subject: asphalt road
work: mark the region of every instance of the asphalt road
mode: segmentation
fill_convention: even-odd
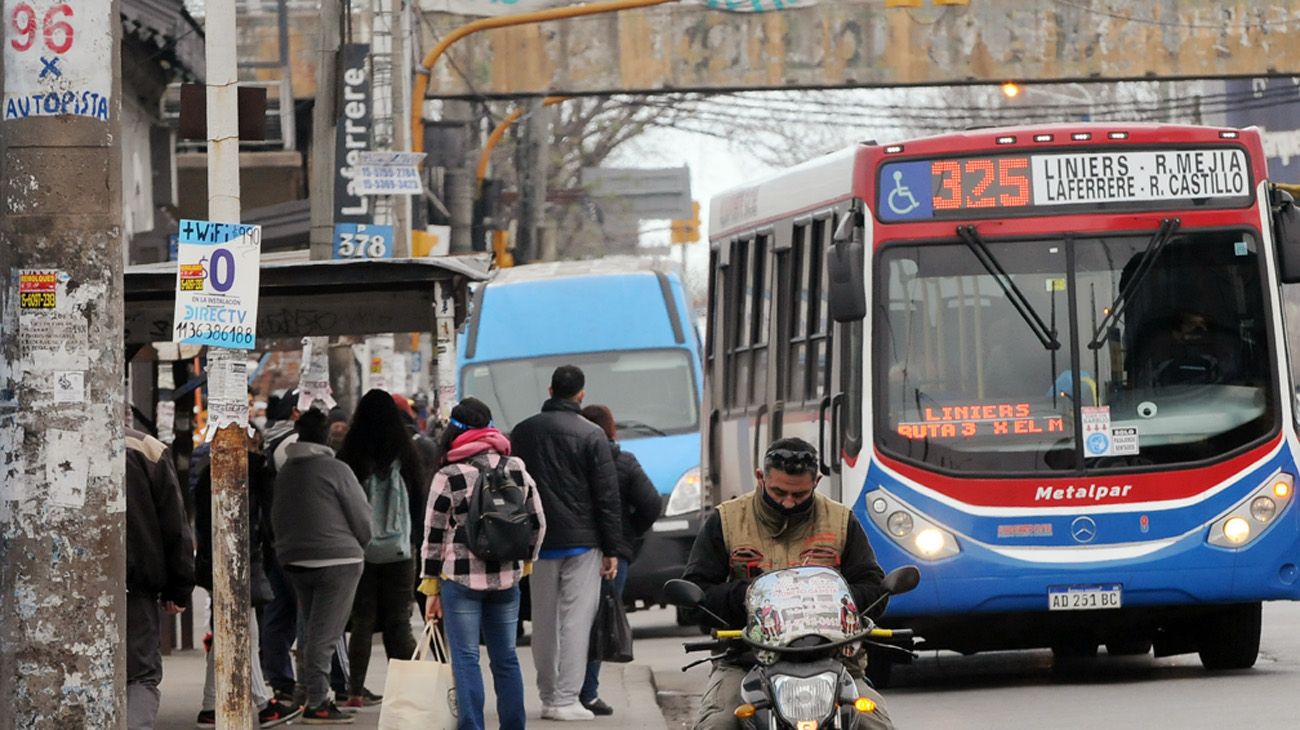
[[[1300,603],[1265,604],[1260,658],[1252,670],[1213,673],[1203,670],[1195,654],[1159,659],[1151,657],[1107,657],[1103,651],[1096,659],[1074,663],[1068,672],[1055,671],[1050,651],[997,652],[966,657],[948,652],[925,652],[915,664],[895,669],[893,685],[885,693],[890,711],[898,728],[1032,728],[1109,730],[1171,728],[1276,728],[1296,726],[1300,711],[1294,699],[1300,683]],[[706,681],[707,667],[701,666],[684,673],[679,668],[687,661],[680,642],[698,634],[676,627],[670,610],[654,610],[631,615],[636,634],[636,662],[651,665],[669,728],[686,728]]]

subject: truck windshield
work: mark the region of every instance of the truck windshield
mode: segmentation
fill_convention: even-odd
[[[556,367],[570,363],[582,369],[586,379],[584,403],[607,405],[620,425],[620,439],[694,431],[698,426],[698,397],[689,351],[677,349],[654,350],[575,353],[557,356],[484,362],[467,365],[462,371],[462,393],[479,398],[491,406],[497,427],[508,433],[519,422],[537,413],[548,396],[551,375]]]
[[[1062,340],[1059,351],[1045,350],[1001,288],[967,246],[955,243],[889,246],[880,254],[876,306],[877,441],[885,452],[942,469],[978,473],[1042,472],[1187,463],[1219,457],[1268,435],[1276,427],[1276,401],[1257,240],[1245,231],[1182,231],[1155,254],[1137,286],[1128,287],[1149,248],[1151,234],[988,243],[1013,282]],[[1119,311],[1093,341],[1114,302]],[[1118,298],[1127,287],[1128,301]]]

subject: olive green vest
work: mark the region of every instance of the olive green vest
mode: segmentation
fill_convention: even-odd
[[[734,498],[718,505],[732,579],[751,579],[770,571],[799,566],[824,566],[839,569],[851,514],[848,508],[819,494],[814,495],[813,517],[790,532],[773,537],[756,516],[756,500],[762,498],[757,490],[749,494]]]

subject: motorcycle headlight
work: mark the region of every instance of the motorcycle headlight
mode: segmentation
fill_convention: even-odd
[[[664,516],[673,516],[698,511],[701,506],[701,483],[700,468],[696,466],[688,470],[680,477],[670,495],[665,511]]]
[[[827,672],[806,678],[783,676],[778,676],[772,679],[775,709],[792,725],[804,722],[819,722],[831,714],[834,704],[838,682],[837,673]]]

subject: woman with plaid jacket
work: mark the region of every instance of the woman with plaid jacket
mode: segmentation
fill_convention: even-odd
[[[479,662],[480,632],[487,648],[496,694],[500,728],[513,730],[525,728],[523,679],[515,649],[519,604],[519,582],[531,567],[531,562],[479,560],[463,542],[465,531],[456,529],[467,518],[469,498],[478,480],[480,464],[495,469],[503,460],[515,483],[524,485],[535,530],[532,554],[535,561],[545,533],[545,518],[536,485],[519,458],[510,456],[510,442],[493,426],[490,408],[480,400],[468,396],[455,407],[440,441],[443,464],[433,479],[427,503],[425,538],[421,552],[423,581],[419,589],[427,595],[426,620],[443,623],[455,681],[460,730],[483,730],[484,685]]]

